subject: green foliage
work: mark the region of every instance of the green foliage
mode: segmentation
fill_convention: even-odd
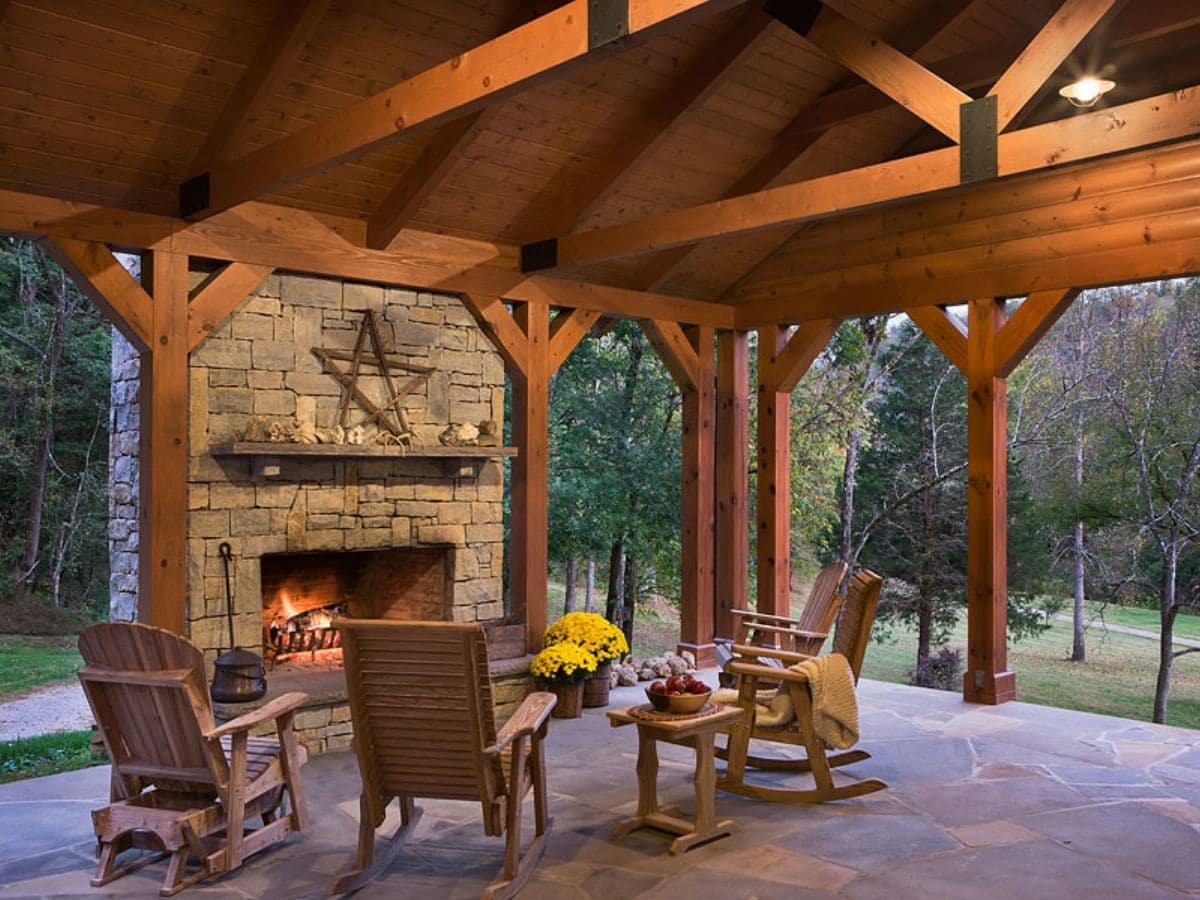
[[[550,551],[552,560],[561,564],[568,558],[595,559],[603,569],[613,543],[623,538],[642,567],[655,572],[658,589],[669,593],[679,585],[680,424],[680,393],[635,323],[624,320],[602,338],[582,341],[553,378],[550,429]]]
[[[52,429],[53,438],[47,463],[39,550],[31,583],[34,595],[92,616],[107,606],[107,470],[110,328],[53,262],[32,242],[0,238],[0,529],[10,538],[0,545],[0,606],[14,594],[13,579],[28,542],[34,477],[47,427]]]
[[[31,738],[0,742],[0,783],[4,783],[85,768],[91,766],[102,764],[105,760],[93,758],[90,750],[91,732],[87,730],[48,734]]]

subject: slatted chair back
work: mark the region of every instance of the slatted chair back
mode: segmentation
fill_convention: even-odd
[[[798,621],[799,630],[823,633],[827,633],[832,630],[842,604],[838,589],[848,570],[847,564],[841,560],[823,568],[816,578]]]
[[[343,619],[335,623],[342,635],[348,694],[355,731],[355,743],[368,811],[373,821],[381,821],[391,796],[477,800],[483,804],[485,820],[498,830],[496,800],[503,794],[504,776],[498,757],[487,758],[482,751],[496,741],[485,631],[480,624]]]
[[[113,765],[115,779],[125,783],[128,793],[136,793],[141,786],[152,785],[162,791],[185,794],[211,794],[228,785],[229,773],[224,754],[203,738],[203,732],[213,728],[213,715],[206,686],[204,657],[199,649],[179,635],[158,628],[132,623],[100,623],[81,634],[78,645],[85,664],[78,674]]]
[[[848,661],[853,672],[856,684],[859,678],[875,617],[883,582],[882,578],[871,570],[862,569],[855,573],[851,580],[833,641],[832,652],[841,653]]]

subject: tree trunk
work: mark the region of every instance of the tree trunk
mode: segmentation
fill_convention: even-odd
[[[610,555],[610,563],[608,589],[605,615],[608,621],[616,623],[624,600],[625,545],[623,536],[613,543]]]
[[[572,556],[567,559],[565,570],[564,613],[570,613],[575,611],[576,603],[577,560]]]
[[[594,560],[590,559],[587,562],[585,581],[585,611],[595,613],[595,581],[596,565]]]
[[[847,565],[847,573],[838,589],[844,593],[849,584],[850,570],[854,562],[853,537],[854,499],[857,474],[858,454],[862,436],[861,428],[853,428],[849,435],[845,456],[842,479],[842,490],[840,506],[841,541],[839,558]]]
[[[1163,571],[1160,587],[1160,640],[1159,655],[1160,659],[1155,691],[1153,714],[1153,721],[1158,724],[1164,724],[1168,701],[1174,656],[1173,645],[1173,627],[1177,612],[1176,599],[1176,589],[1178,558],[1178,543],[1173,533],[1165,547]]]
[[[1085,580],[1084,563],[1084,526],[1082,520],[1075,523],[1073,546],[1074,580],[1073,634],[1071,662],[1086,662],[1086,653],[1084,623]],[[1082,407],[1077,413],[1076,419],[1074,475],[1077,503],[1082,491],[1084,468],[1083,421]]]
[[[60,283],[54,287],[55,308],[49,346],[43,361],[43,391],[41,401],[42,428],[31,478],[28,526],[24,550],[18,562],[14,580],[14,598],[19,601],[26,601],[31,597],[35,573],[39,560],[42,527],[45,507],[47,475],[55,438],[55,418],[56,380],[65,340],[66,322],[70,312],[70,294],[65,279],[60,278]]]
[[[632,647],[633,639],[633,627],[637,601],[637,584],[635,558],[633,553],[626,554],[624,581],[624,600],[622,621],[621,625],[628,644]]]

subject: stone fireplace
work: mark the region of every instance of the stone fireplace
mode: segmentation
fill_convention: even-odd
[[[190,355],[187,625],[190,637],[211,660],[227,647],[225,545],[229,545],[228,577],[237,643],[277,659],[271,681],[328,650],[337,664],[340,652],[328,644],[326,617],[344,611],[352,615],[503,623],[503,456],[513,452],[502,447],[460,449],[441,446],[438,435],[450,425],[502,422],[504,377],[502,362],[457,298],[277,273]],[[390,356],[433,371],[402,403],[415,437],[410,448],[363,443],[277,444],[248,439],[248,432],[290,434],[304,417],[321,433],[335,429],[343,389],[312,350],[321,347],[328,354],[352,354],[367,309]],[[318,704],[297,718],[303,737],[315,750],[331,749],[348,744],[349,732],[340,672],[325,685],[295,681],[295,671],[282,680],[288,689],[308,690]],[[527,674],[520,683],[496,687],[501,705],[525,693]],[[360,383],[363,393],[378,392],[381,376],[366,374]],[[324,627],[321,639],[279,635]],[[137,532],[117,521],[113,533]],[[128,555],[128,537],[119,549]]]

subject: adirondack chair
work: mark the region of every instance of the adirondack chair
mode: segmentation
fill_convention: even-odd
[[[720,789],[761,799],[797,803],[823,802],[857,796],[886,788],[884,781],[870,779],[837,786],[833,782],[831,769],[868,759],[871,754],[857,749],[830,755],[814,731],[812,721],[813,711],[807,676],[802,672],[762,665],[757,659],[765,654],[789,667],[805,659],[804,655],[782,650],[739,644],[734,646],[735,657],[727,669],[738,678],[739,703],[743,708],[743,718],[731,728],[726,746],[717,750],[717,757],[727,760],[726,772],[717,781]],[[860,674],[883,582],[875,573],[863,569],[853,576],[831,650],[846,657],[856,684]],[[760,694],[760,679],[783,682],[780,689],[790,692],[796,719],[781,727],[762,727],[755,722],[757,703],[764,699]],[[811,789],[775,788],[745,782],[745,771],[748,766],[762,770],[812,772],[816,786]],[[802,760],[752,755],[749,751],[751,739],[803,747],[807,755]]]
[[[506,837],[502,870],[481,896],[495,900],[513,896],[528,879],[542,853],[552,824],[548,814],[543,742],[556,697],[546,692],[531,693],[499,732],[494,723],[485,631],[480,624],[343,619],[334,623],[342,635],[347,686],[362,786],[356,868],[333,880],[328,889],[331,895],[356,890],[385,869],[416,827],[422,813],[414,798],[469,799],[481,803],[485,834]],[[380,853],[375,852],[375,835],[393,798],[398,799],[402,824]],[[522,801],[532,789],[536,833],[523,855],[520,850]]]
[[[799,618],[771,615],[750,610],[731,610],[738,626],[734,642],[718,644],[715,651],[717,662],[722,668],[721,684],[731,686],[735,679],[727,667],[734,657],[732,645],[764,644],[795,653],[814,656],[819,653],[841,610],[844,598],[837,591],[848,570],[846,562],[838,561],[823,568],[815,581]],[[758,660],[763,666],[783,667],[776,659],[764,653]]]
[[[215,726],[201,651],[183,637],[161,629],[133,623],[102,623],[87,629],[78,641],[85,664],[78,674],[112,764],[111,804],[92,813],[100,854],[93,886],[101,886],[163,857],[153,854],[116,867],[117,855],[129,848],[164,851],[171,857],[160,893],[167,897],[204,878],[237,868],[250,855],[308,824],[300,770],[308,756],[295,737],[292,722],[295,709],[307,699],[304,693],[289,693],[223,725]],[[249,737],[252,727],[275,722],[278,738]],[[261,816],[262,826],[245,834],[246,821]],[[199,870],[186,875],[189,853],[198,861]],[[282,795],[286,789],[291,811],[280,815]]]

